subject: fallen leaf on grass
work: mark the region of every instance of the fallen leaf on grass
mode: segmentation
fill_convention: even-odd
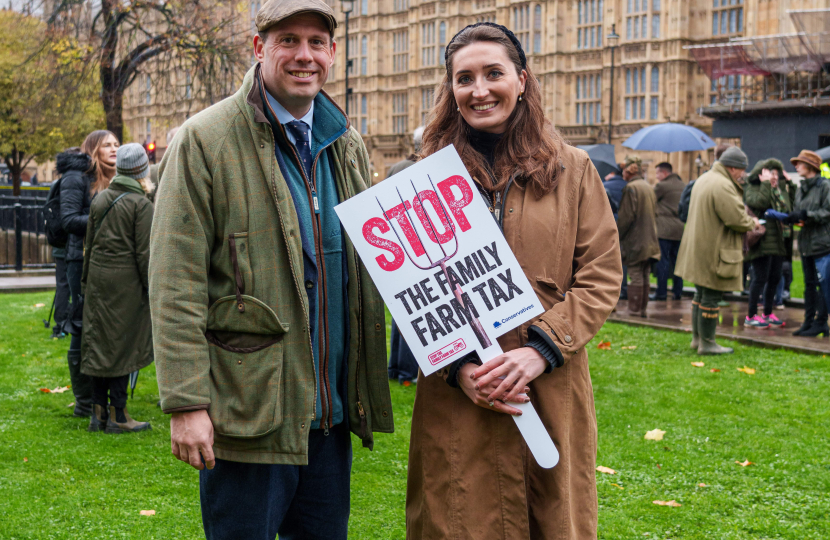
[[[609,474],[616,474],[616,471],[610,468],[603,466],[598,466],[596,470],[602,473]]]
[[[652,503],[661,506],[678,507],[682,506],[681,504],[676,502],[675,500],[665,501],[656,500]]]
[[[720,372],[721,370],[716,368],[712,368],[711,370],[710,368],[710,372],[716,373],[714,372]]]
[[[757,372],[754,368],[750,368],[746,366],[742,367],[744,368],[737,368],[738,371],[743,372],[749,375],[753,375]]]
[[[26,457],[24,457],[23,460],[24,464],[26,462],[28,462],[28,458]]]
[[[411,381],[410,381],[406,380],[408,381],[404,381],[402,385],[405,387],[408,387],[412,385]]]
[[[153,516],[157,513],[156,512],[155,510],[141,510],[140,513],[140,515],[145,516]]]
[[[691,362],[691,365],[695,367],[704,367],[706,363],[702,362]]]
[[[75,406],[75,402],[73,402],[69,404],[68,403],[67,408],[70,408]]]
[[[45,304],[43,303],[38,303],[33,307],[38,308],[46,307],[45,306]]]
[[[754,465],[754,463],[747,460],[743,461],[745,462],[740,462],[736,460],[735,463],[738,464],[743,467],[746,467],[750,465]]]
[[[621,350],[633,350],[637,349],[637,346],[635,345],[633,346],[625,346],[621,347]]]
[[[699,483],[698,486],[699,487],[703,488],[708,487],[710,487],[704,483]]]
[[[656,465],[658,469],[662,469],[661,464],[656,464]]]
[[[611,348],[611,342],[609,341],[601,341],[597,346],[598,349],[605,350],[610,350]]]
[[[620,489],[620,490],[624,490],[625,488],[621,486],[616,483],[612,483],[611,485],[616,487]]]
[[[58,394],[66,392],[71,387],[67,386],[63,386],[65,387],[58,387],[54,389],[42,388],[40,388],[40,391],[46,393],[53,393]]]
[[[647,440],[653,440],[657,441],[662,440],[664,435],[667,432],[659,429],[655,429],[646,433],[644,438]]]

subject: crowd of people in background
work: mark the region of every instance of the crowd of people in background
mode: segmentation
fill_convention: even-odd
[[[743,324],[751,328],[783,327],[786,323],[773,312],[790,299],[790,287],[793,280],[793,250],[796,243],[801,257],[804,279],[804,323],[792,334],[809,337],[829,334],[827,307],[830,303],[830,183],[821,176],[821,157],[806,149],[790,160],[798,175],[798,182],[792,180],[780,160],[773,158],[759,160],[750,170],[747,157],[739,148],[721,143],[715,150],[715,162],[709,171],[687,184],[674,172],[671,163],[663,162],[655,166],[656,186],[643,180],[644,171],[640,159],[632,157],[619,164],[619,173],[611,173],[604,179],[606,193],[617,220],[624,271],[631,279],[624,277],[620,298],[626,300],[629,315],[647,317],[648,300],[666,301],[669,295],[668,282],[672,278],[671,296],[675,301],[682,298],[684,280],[695,285],[692,304],[692,347],[700,354],[720,354],[732,352],[729,348],[718,346],[714,339],[721,307],[725,306],[724,293],[739,292],[749,297]],[[649,296],[651,273],[656,275],[656,291]]]

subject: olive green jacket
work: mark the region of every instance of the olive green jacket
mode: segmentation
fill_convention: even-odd
[[[120,377],[145,367],[154,361],[148,291],[149,242],[153,213],[153,204],[147,199],[140,183],[130,177],[116,176],[107,188],[92,199],[86,232],[82,285],[84,296],[81,370],[84,374],[100,377]]]
[[[306,465],[309,429],[314,418],[317,387],[308,318],[309,308],[304,286],[301,235],[293,199],[276,160],[274,135],[264,113],[259,86],[259,67],[249,70],[238,93],[187,120],[163,157],[151,241],[150,296],[157,370],[162,409],[166,412],[208,409],[215,430],[215,456],[230,461]],[[386,340],[383,302],[348,238],[346,244],[349,344],[346,406],[350,428],[371,448],[374,432],[393,432],[393,422],[386,367]],[[370,176],[368,154],[359,133],[350,127],[331,147],[339,198],[344,200],[368,188]]]
[[[792,205],[787,186],[783,177],[783,166],[779,160],[772,158],[759,161],[749,174],[743,193],[744,201],[756,217],[763,220],[766,211],[771,209],[786,213],[792,211]],[[766,232],[756,244],[752,246],[746,256],[746,260],[753,260],[759,257],[772,255],[784,257],[787,253],[787,240],[792,233],[791,227],[773,219],[767,219],[765,225]],[[775,169],[779,171],[779,188],[773,189],[770,182],[762,182],[759,177],[764,169]]]
[[[720,162],[716,162],[710,171],[701,176],[696,182],[692,193],[689,214],[679,250],[675,273],[696,285],[720,291],[735,291],[741,289],[741,275],[743,263],[743,247],[742,234],[752,229],[755,224],[745,210],[742,194],[744,188],[731,179],[726,169]]]
[[[617,225],[619,234],[623,265],[632,265],[650,260],[659,260],[661,256],[656,223],[657,211],[657,200],[653,189],[641,176],[630,179],[623,191],[619,208]]]

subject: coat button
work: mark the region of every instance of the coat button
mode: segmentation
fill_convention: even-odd
[[[242,364],[242,360],[238,360],[238,364]]]
[[[305,424],[303,422],[301,425],[301,428],[305,428]]]
[[[264,143],[262,143],[261,142],[260,147],[263,148],[265,147]]]
[[[314,285],[313,281],[309,280],[308,279],[305,283],[305,286],[307,289],[311,289],[315,286]]]
[[[565,335],[564,337],[564,341],[567,343],[571,343],[572,339],[570,335]]]
[[[514,209],[512,208],[510,208],[509,211],[509,213],[513,213]]]
[[[388,413],[385,409],[383,412],[382,410],[382,416],[384,417],[388,417]]]
[[[375,325],[376,330],[380,330],[381,328],[381,324],[377,323]]]

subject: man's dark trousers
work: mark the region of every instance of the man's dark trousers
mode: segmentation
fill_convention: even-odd
[[[213,470],[203,469],[200,473],[200,495],[203,524],[207,540],[275,540],[278,533],[280,540],[343,540],[347,538],[350,507],[350,474],[352,459],[351,438],[345,421],[330,429],[327,436],[322,429],[310,430],[308,466],[239,463],[218,459]]]
[[[655,264],[655,272],[657,276],[657,286],[655,298],[660,299],[667,299],[667,287],[669,276],[673,281],[672,291],[675,299],[679,299],[682,297],[683,285],[683,281],[681,277],[674,274],[675,266],[681,241],[673,240],[659,239],[659,244],[661,252],[661,259]]]

